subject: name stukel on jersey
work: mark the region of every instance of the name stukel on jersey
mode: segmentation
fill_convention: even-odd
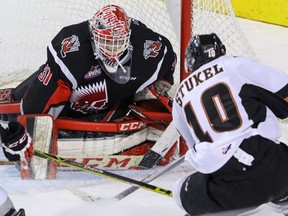
[[[217,64],[213,66],[205,69],[196,73],[185,80],[179,87],[176,93],[176,94],[175,98],[177,103],[182,107],[182,99],[185,95],[185,92],[188,92],[187,93],[191,91],[196,87],[213,77],[223,72],[225,72],[224,71],[223,67],[222,67]]]

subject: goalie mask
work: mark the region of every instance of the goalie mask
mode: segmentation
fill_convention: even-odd
[[[188,46],[186,50],[185,67],[186,71],[190,73],[195,70],[196,70],[203,65],[221,56],[226,54],[226,50],[225,46],[221,41],[218,36],[214,33],[210,34],[204,35],[197,35],[193,36],[189,42]]]
[[[92,44],[94,52],[96,59],[98,59],[101,66],[108,76],[113,80],[118,83],[123,84],[129,81],[130,76],[130,72],[129,67],[125,67],[122,65],[131,63],[131,49],[129,45],[131,32],[130,25],[130,20],[127,15],[125,11],[121,8],[115,5],[107,5],[94,14],[93,18],[90,21],[90,28],[92,35]]]

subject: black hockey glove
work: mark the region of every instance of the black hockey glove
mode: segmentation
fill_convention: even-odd
[[[23,126],[18,122],[16,121],[11,121],[13,122],[9,122],[5,129],[1,122],[0,125],[0,132],[2,144],[2,146],[4,154],[9,161],[16,161],[25,160],[25,161],[31,158],[33,154],[33,147],[30,136],[29,135],[25,130]]]

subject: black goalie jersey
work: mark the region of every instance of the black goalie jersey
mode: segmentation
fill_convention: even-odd
[[[154,32],[137,20],[132,20],[131,25],[132,31],[130,41],[130,49],[124,53],[124,59],[130,55],[129,61],[124,62],[122,66],[128,66],[130,69],[130,77],[124,77],[130,80],[124,84],[119,84],[110,79],[107,74],[103,71],[99,64],[100,60],[96,59],[92,47],[91,37],[88,21],[63,28],[54,38],[48,46],[47,51],[47,63],[40,68],[40,72],[37,80],[33,82],[22,100],[22,114],[28,114],[47,113],[53,115],[55,119],[60,113],[67,112],[74,116],[79,116],[96,113],[101,110],[108,108],[118,102],[131,98],[146,87],[161,79],[173,84],[173,74],[176,61],[176,56],[170,43],[165,37]]]

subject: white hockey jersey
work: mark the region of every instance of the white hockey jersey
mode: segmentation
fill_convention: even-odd
[[[244,57],[236,57],[222,56],[199,68],[182,81],[175,95],[172,114],[174,124],[185,140],[189,148],[186,158],[194,168],[203,173],[211,173],[216,171],[222,167],[234,154],[244,139],[256,135],[260,135],[277,143],[280,136],[280,131],[277,118],[284,118],[288,117],[288,104],[287,100],[288,92],[288,77],[285,73],[264,65],[258,63]]]

